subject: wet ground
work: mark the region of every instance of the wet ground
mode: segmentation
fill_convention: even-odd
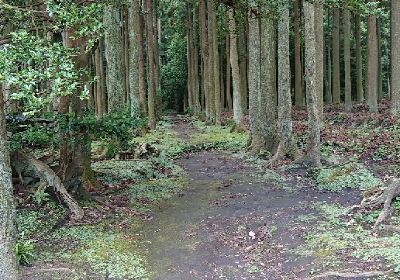
[[[181,195],[158,204],[154,210],[154,219],[143,223],[138,234],[148,258],[148,270],[151,274],[149,279],[162,280],[221,279],[239,280],[244,279],[265,279],[269,280],[292,279],[307,279],[318,260],[307,257],[301,257],[292,251],[304,242],[303,237],[310,225],[300,217],[315,213],[311,205],[317,202],[339,202],[343,205],[351,205],[357,202],[359,196],[346,192],[333,194],[318,192],[294,180],[289,183],[289,189],[279,188],[267,179],[259,180],[260,169],[253,165],[229,153],[220,151],[203,151],[189,154],[179,160],[179,164],[186,170],[189,182],[186,189]],[[188,140],[194,132],[189,123],[182,118],[176,120],[175,129],[183,139]],[[65,271],[62,275],[76,275],[75,271]],[[39,279],[57,279],[43,277]],[[300,171],[298,176],[304,176]],[[35,279],[34,276],[25,279]]]
[[[306,279],[313,265],[314,259],[300,257],[292,252],[303,241],[302,235],[307,231],[307,224],[299,221],[299,217],[312,213],[311,205],[316,202],[338,202],[349,205],[355,202],[355,198],[347,193],[337,194],[317,192],[294,184],[290,191],[279,189],[275,185],[259,181],[255,175],[258,171],[244,161],[222,151],[204,151],[187,155],[178,162],[186,171],[190,181],[187,191],[180,197],[162,203],[156,211],[154,219],[143,230],[141,234],[143,239],[148,241],[147,247],[151,274],[151,279],[167,280],[194,279]],[[184,138],[189,137],[190,131],[187,124],[179,122],[176,127]]]

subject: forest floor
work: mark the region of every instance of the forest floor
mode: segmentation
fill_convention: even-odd
[[[163,159],[156,162],[157,169],[161,165],[167,176],[154,176],[143,185],[125,188],[137,178],[130,177],[122,184],[103,180],[104,185],[110,189],[102,190],[102,196],[109,198],[108,204],[118,205],[114,212],[89,203],[85,208],[89,214],[89,221],[81,225],[67,225],[45,237],[41,237],[37,245],[42,253],[32,267],[24,269],[24,279],[267,279],[344,279],[387,279],[398,279],[397,270],[400,266],[400,235],[375,235],[368,227],[378,214],[350,217],[346,214],[348,207],[360,203],[362,187],[353,186],[373,184],[388,176],[385,172],[376,176],[368,170],[378,166],[371,163],[366,169],[359,158],[350,163],[341,157],[344,153],[341,148],[331,148],[339,143],[349,144],[346,140],[336,141],[325,146],[329,153],[327,157],[325,173],[308,169],[303,166],[289,163],[278,166],[273,170],[265,168],[266,159],[248,157],[243,151],[248,137],[231,133],[227,130],[205,128],[201,123],[182,116],[175,116],[168,119],[161,133],[142,139],[162,148],[168,141],[169,157],[174,159],[172,163]],[[96,171],[107,175],[111,167],[100,164]],[[303,127],[301,113],[295,128],[300,135]],[[336,133],[345,137],[339,129],[329,129],[323,134]],[[332,274],[321,275],[330,271],[345,273],[338,277]],[[375,271],[384,272],[382,276],[375,275]],[[170,190],[167,194],[163,193],[164,187]],[[371,272],[371,277],[361,273]],[[144,163],[143,169],[151,168]],[[326,181],[326,172],[331,180]]]

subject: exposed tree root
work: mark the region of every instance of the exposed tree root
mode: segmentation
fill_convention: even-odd
[[[308,278],[308,280],[317,279],[321,279],[325,278],[327,279],[331,279],[331,277],[346,278],[360,278],[365,279],[365,277],[371,277],[382,276],[387,274],[387,272],[381,271],[373,271],[360,273],[346,272],[342,272],[330,271],[332,272],[327,272]]]
[[[71,213],[71,220],[79,220],[83,218],[84,214],[83,210],[72,196],[68,192],[63,184],[61,180],[51,168],[43,162],[36,159],[32,156],[28,154],[17,151],[11,154],[11,164],[18,174],[21,179],[22,177],[22,173],[26,172],[30,172],[40,179],[40,181],[37,185],[37,189],[40,191],[44,191],[48,187],[53,187],[57,194],[59,194],[62,200],[67,206]]]
[[[360,205],[353,206],[350,212],[365,212],[378,209],[383,208],[379,216],[375,222],[374,227],[375,230],[389,217],[392,211],[392,203],[395,198],[400,195],[400,179],[393,179],[389,186],[385,189],[378,188],[378,189],[369,190],[364,193],[364,197],[360,204]]]

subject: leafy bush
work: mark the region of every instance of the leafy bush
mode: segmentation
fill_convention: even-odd
[[[55,133],[54,129],[46,128],[48,127],[43,127],[37,124],[23,131],[16,132],[12,136],[10,145],[12,150],[16,150],[20,149],[24,147],[46,147],[56,144],[58,139]]]
[[[375,177],[372,173],[361,164],[353,163],[349,163],[344,165],[331,168],[323,168],[319,170],[316,175],[316,179],[317,187],[321,190],[336,191],[340,191],[344,189],[359,189],[364,190],[382,185],[383,183],[380,179]]]

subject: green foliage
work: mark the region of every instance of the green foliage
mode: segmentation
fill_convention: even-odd
[[[146,262],[144,257],[135,241],[127,237],[121,232],[107,228],[106,224],[101,224],[97,226],[85,226],[60,229],[50,236],[52,244],[58,244],[58,250],[55,252],[48,252],[42,255],[44,259],[56,257],[71,263],[81,264],[86,264],[95,272],[110,278],[127,279],[147,279]]]
[[[239,151],[245,148],[247,144],[248,140],[248,135],[245,133],[241,133],[231,132],[231,129],[229,127],[217,126],[207,126],[202,122],[197,120],[193,122],[195,127],[200,131],[193,136],[190,141],[193,146],[199,149],[217,149],[235,151]]]
[[[76,51],[64,47],[61,43],[50,43],[45,39],[36,37],[30,34],[25,29],[11,34],[11,43],[0,49],[0,81],[8,85],[11,90],[11,100],[19,100],[24,106],[25,114],[33,114],[42,109],[53,100],[55,96],[64,96],[76,93],[82,86],[80,81],[82,73],[75,71],[73,59]],[[80,94],[81,98],[85,98],[89,92],[83,90]],[[49,80],[53,82],[47,87],[40,86]]]
[[[48,202],[44,207],[37,209],[17,209],[17,218],[16,222],[17,228],[17,233],[16,254],[18,262],[22,265],[30,265],[33,260],[37,258],[38,252],[37,247],[34,240],[38,240],[42,236],[47,235],[58,221],[65,215],[66,210],[58,205]]]
[[[34,203],[35,203],[40,206],[50,201],[50,195],[44,191],[40,191],[38,190],[31,194],[30,197]]]
[[[347,262],[350,257],[358,259],[359,262],[366,261],[370,264],[378,261],[385,260],[393,268],[395,272],[400,272],[400,235],[396,234],[389,236],[382,236],[374,234],[372,230],[364,229],[360,223],[355,222],[349,223],[344,220],[347,209],[336,204],[318,204],[314,207],[318,210],[321,217],[312,230],[306,233],[305,237],[306,243],[298,247],[295,252],[301,255],[316,257],[321,265],[327,267],[337,266],[341,261]],[[360,221],[365,223],[365,220]]]
[[[383,182],[378,178],[377,178],[367,169],[363,165],[355,163],[349,163],[344,165],[330,168],[324,168],[317,170],[315,178],[317,186],[320,190],[336,191],[340,191],[346,189],[359,189],[364,190],[382,185]]]
[[[186,183],[185,179],[176,179],[167,178],[163,179],[153,180],[131,186],[128,192],[131,204],[137,209],[144,211],[150,210],[149,208],[153,203],[161,200],[170,198],[174,195],[181,191]]]
[[[16,244],[16,256],[17,260],[20,265],[30,265],[32,262],[34,258],[34,245],[32,241],[28,240],[18,240]]]
[[[25,130],[18,132],[12,134],[11,141],[10,145],[12,150],[16,150],[21,149],[25,147],[37,148],[42,147],[46,147],[51,146],[57,143],[58,138],[55,134],[54,130],[39,125],[35,125]]]
[[[160,152],[160,155],[169,158],[176,158],[180,156],[184,153],[188,151],[190,147],[177,135],[177,133],[171,130],[171,125],[166,122],[160,122],[157,130],[151,131],[143,136],[133,138],[130,142],[130,146],[136,147],[141,144],[145,143],[149,144]]]

